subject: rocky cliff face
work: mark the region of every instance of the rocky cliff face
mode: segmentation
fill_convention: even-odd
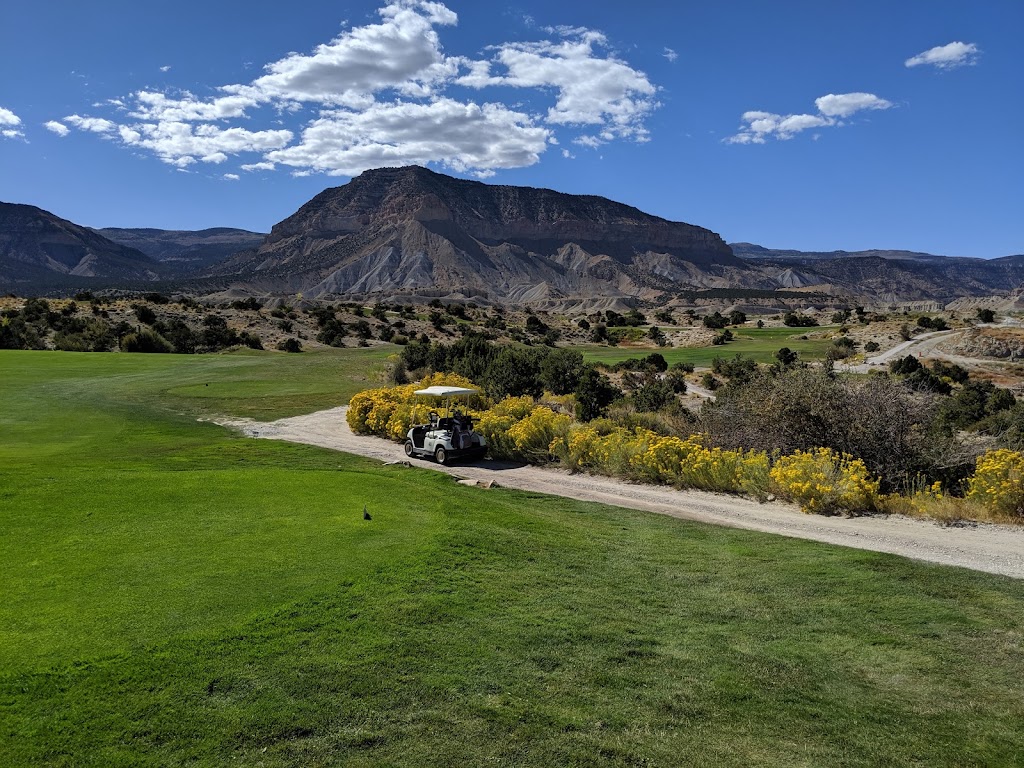
[[[136,250],[113,242],[91,230],[72,223],[34,206],[0,203],[0,289],[16,291],[38,291],[74,285],[84,286],[99,280],[130,282],[156,280],[160,275],[161,269],[158,263]]]
[[[601,197],[570,195],[542,189],[491,185],[449,177],[416,167],[368,171],[346,185],[324,191],[275,227],[260,248],[231,259],[213,272],[254,288],[268,290],[282,282],[311,296],[349,296],[456,295],[518,301],[604,296],[650,298],[672,289],[742,284],[747,269],[717,234],[689,224],[668,221]]]

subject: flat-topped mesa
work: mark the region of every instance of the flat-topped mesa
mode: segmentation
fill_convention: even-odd
[[[417,166],[368,170],[344,186],[325,190],[273,228],[266,246],[294,236],[329,238],[359,232],[369,227],[416,221],[426,224],[454,225],[464,234],[485,243],[533,241],[547,243],[555,241],[622,246],[628,245],[638,252],[662,250],[691,257],[690,261],[737,264],[728,245],[714,232],[685,223],[671,221],[645,213],[633,207],[595,196],[566,194],[546,189],[496,185],[449,177]],[[445,231],[445,226],[430,228]]]
[[[308,297],[393,300],[432,296],[535,303],[609,298],[655,300],[684,288],[717,288],[745,283],[749,269],[719,236],[707,229],[646,214],[638,209],[596,196],[567,194],[545,189],[495,185],[445,176],[418,166],[367,171],[343,186],[323,191],[274,228],[259,248],[238,255],[211,270],[211,276],[230,279],[234,288],[253,291],[301,291]]]

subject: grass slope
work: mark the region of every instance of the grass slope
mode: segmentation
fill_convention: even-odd
[[[1024,585],[1008,579],[744,531],[713,528],[619,509],[511,491],[465,488],[438,474],[394,467],[313,448],[248,440],[194,420],[195,409],[231,403],[237,413],[288,412],[272,380],[296,389],[298,400],[325,396],[318,380],[327,374],[339,392],[363,375],[361,351],[347,350],[317,360],[279,355],[190,357],[1,353],[0,453],[0,765],[485,765],[1014,764],[1023,761]],[[361,520],[365,502],[374,520]]]

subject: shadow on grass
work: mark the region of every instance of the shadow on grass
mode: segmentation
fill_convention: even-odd
[[[452,468],[477,468],[492,471],[503,471],[522,468],[529,466],[528,462],[504,459],[485,458],[474,460],[460,461],[456,459],[450,460],[445,466]],[[417,462],[422,462],[429,465],[439,466],[432,457],[419,457],[407,460],[413,466],[418,466]]]

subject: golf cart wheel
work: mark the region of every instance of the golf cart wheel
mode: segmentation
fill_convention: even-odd
[[[438,447],[435,452],[435,456],[436,462],[440,465],[446,465],[448,461],[448,455],[446,449],[443,447]]]
[[[405,455],[411,458],[414,456],[414,443],[410,440],[406,440],[404,447]]]

